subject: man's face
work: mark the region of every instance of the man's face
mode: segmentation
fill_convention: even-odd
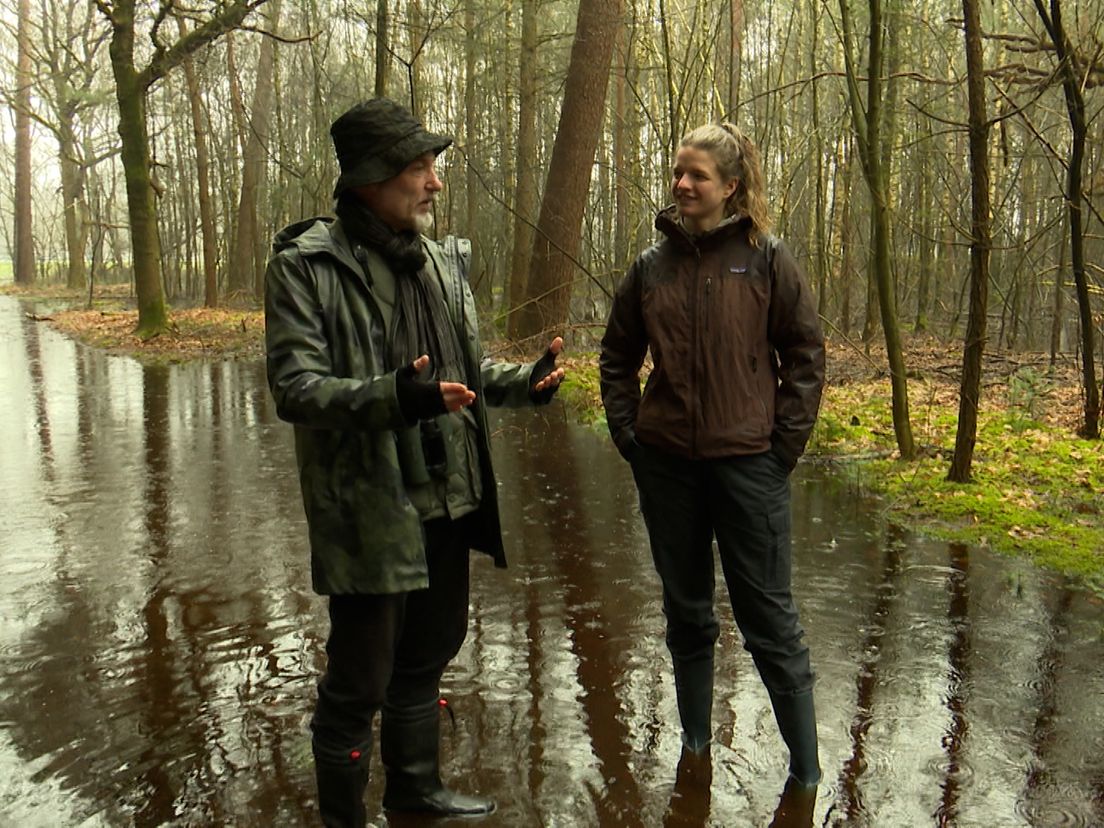
[[[435,154],[429,151],[415,159],[399,174],[387,180],[354,188],[357,195],[375,214],[395,231],[409,230],[424,233],[433,226],[433,204],[435,195],[444,188],[435,171]]]

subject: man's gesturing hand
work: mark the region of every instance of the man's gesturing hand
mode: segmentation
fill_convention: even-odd
[[[417,379],[417,375],[423,371],[429,363],[429,355],[421,355],[410,364],[396,371],[396,393],[402,415],[409,421],[428,419],[447,412],[454,412],[473,403],[476,395],[462,383],[448,382],[427,382]]]
[[[565,376],[564,368],[556,366],[556,360],[563,348],[563,339],[558,336],[552,340],[546,353],[534,365],[530,379],[530,396],[534,403],[549,403]]]

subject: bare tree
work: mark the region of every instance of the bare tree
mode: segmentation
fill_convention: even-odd
[[[987,121],[980,17],[976,0],[963,0],[965,46],[966,50],[972,204],[970,304],[960,383],[959,410],[955,448],[948,475],[950,481],[964,483],[971,479],[971,468],[976,438],[982,363],[986,335],[990,254],[992,245],[990,227],[990,182],[988,152],[989,126]]]
[[[910,460],[916,455],[910,420],[906,369],[896,307],[896,298],[891,269],[888,178],[883,153],[886,148],[882,139],[884,101],[882,80],[884,35],[881,0],[869,0],[870,23],[867,88],[866,102],[864,106],[854,59],[852,43],[852,23],[848,0],[839,0],[846,66],[847,85],[855,135],[871,197],[873,247],[871,264],[876,281],[891,380],[893,418],[896,440],[901,459]]]
[[[89,228],[89,215],[85,195],[85,184],[90,166],[113,154],[113,150],[104,150],[99,158],[94,152],[85,152],[84,144],[90,125],[84,121],[110,97],[106,91],[97,87],[100,51],[106,37],[106,28],[97,24],[95,9],[79,0],[42,0],[38,6],[39,34],[37,42],[30,43],[32,61],[37,70],[34,86],[42,104],[40,111],[32,111],[31,116],[55,137],[58,145],[57,163],[60,174],[63,219],[67,254],[66,283],[69,288],[80,289],[86,285],[86,253]]]
[[[35,273],[32,215],[31,130],[31,96],[32,74],[30,41],[31,35],[30,0],[19,0],[18,11],[16,88],[15,95],[15,129],[14,262],[14,281],[18,284],[32,284]]]
[[[139,11],[136,0],[96,0],[97,6],[112,26],[112,38],[109,51],[116,84],[121,152],[127,195],[135,289],[138,306],[137,335],[147,337],[157,335],[166,328],[168,321],[161,270],[161,256],[146,110],[146,98],[150,87],[185,58],[241,24],[246,15],[266,0],[235,0],[224,5],[174,43],[163,40],[163,26],[172,6],[162,6],[150,22],[149,37],[156,48],[148,63],[140,69],[136,62],[135,47]]]
[[[1060,0],[1050,0],[1049,12],[1042,0],[1034,0],[1036,9],[1051,39],[1059,64],[1058,71],[1064,93],[1072,136],[1072,145],[1067,170],[1066,196],[1069,226],[1071,263],[1078,300],[1082,347],[1082,374],[1084,397],[1084,419],[1081,434],[1090,439],[1100,439],[1100,394],[1095,373],[1094,327],[1090,292],[1086,272],[1084,244],[1082,181],[1087,131],[1086,109],[1081,86],[1087,81],[1092,65],[1084,66],[1072,46],[1062,21]]]
[[[581,0],[561,111],[534,243],[526,303],[522,310],[521,335],[527,337],[563,327],[567,322],[582,221],[595,153],[600,134],[613,51],[616,42],[621,10],[620,0]]]

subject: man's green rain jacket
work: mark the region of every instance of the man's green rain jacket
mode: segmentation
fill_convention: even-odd
[[[265,316],[268,382],[280,417],[294,425],[297,463],[309,532],[314,590],[320,594],[391,593],[422,589],[428,584],[421,519],[407,493],[397,448],[403,436],[418,428],[404,419],[397,400],[395,370],[387,370],[385,326],[367,274],[358,261],[339,221],[320,217],[293,224],[277,234],[266,274]],[[472,547],[491,555],[499,567],[506,566],[489,444],[486,405],[517,406],[530,405],[529,386],[533,364],[496,363],[483,358],[473,297],[464,275],[465,242],[446,238],[444,247],[426,238],[427,266],[439,275],[450,317],[464,350],[468,386],[478,395],[472,409],[477,425],[482,497],[479,507],[469,518],[475,528]]]

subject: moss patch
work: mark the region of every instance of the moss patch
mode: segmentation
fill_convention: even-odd
[[[904,463],[898,458],[890,409],[890,387],[884,378],[852,379],[827,386],[818,422],[808,448],[809,454],[852,466],[866,491],[883,499],[890,520],[922,533],[1026,556],[1040,566],[1078,576],[1099,590],[1104,583],[1104,442],[1080,439],[1075,432],[1079,416],[1076,373],[1066,366],[1049,371],[1019,367],[1000,381],[992,381],[982,398],[970,484],[951,483],[946,477],[954,449],[958,410],[956,378],[912,378],[909,387],[914,438],[920,449],[918,459]]]

